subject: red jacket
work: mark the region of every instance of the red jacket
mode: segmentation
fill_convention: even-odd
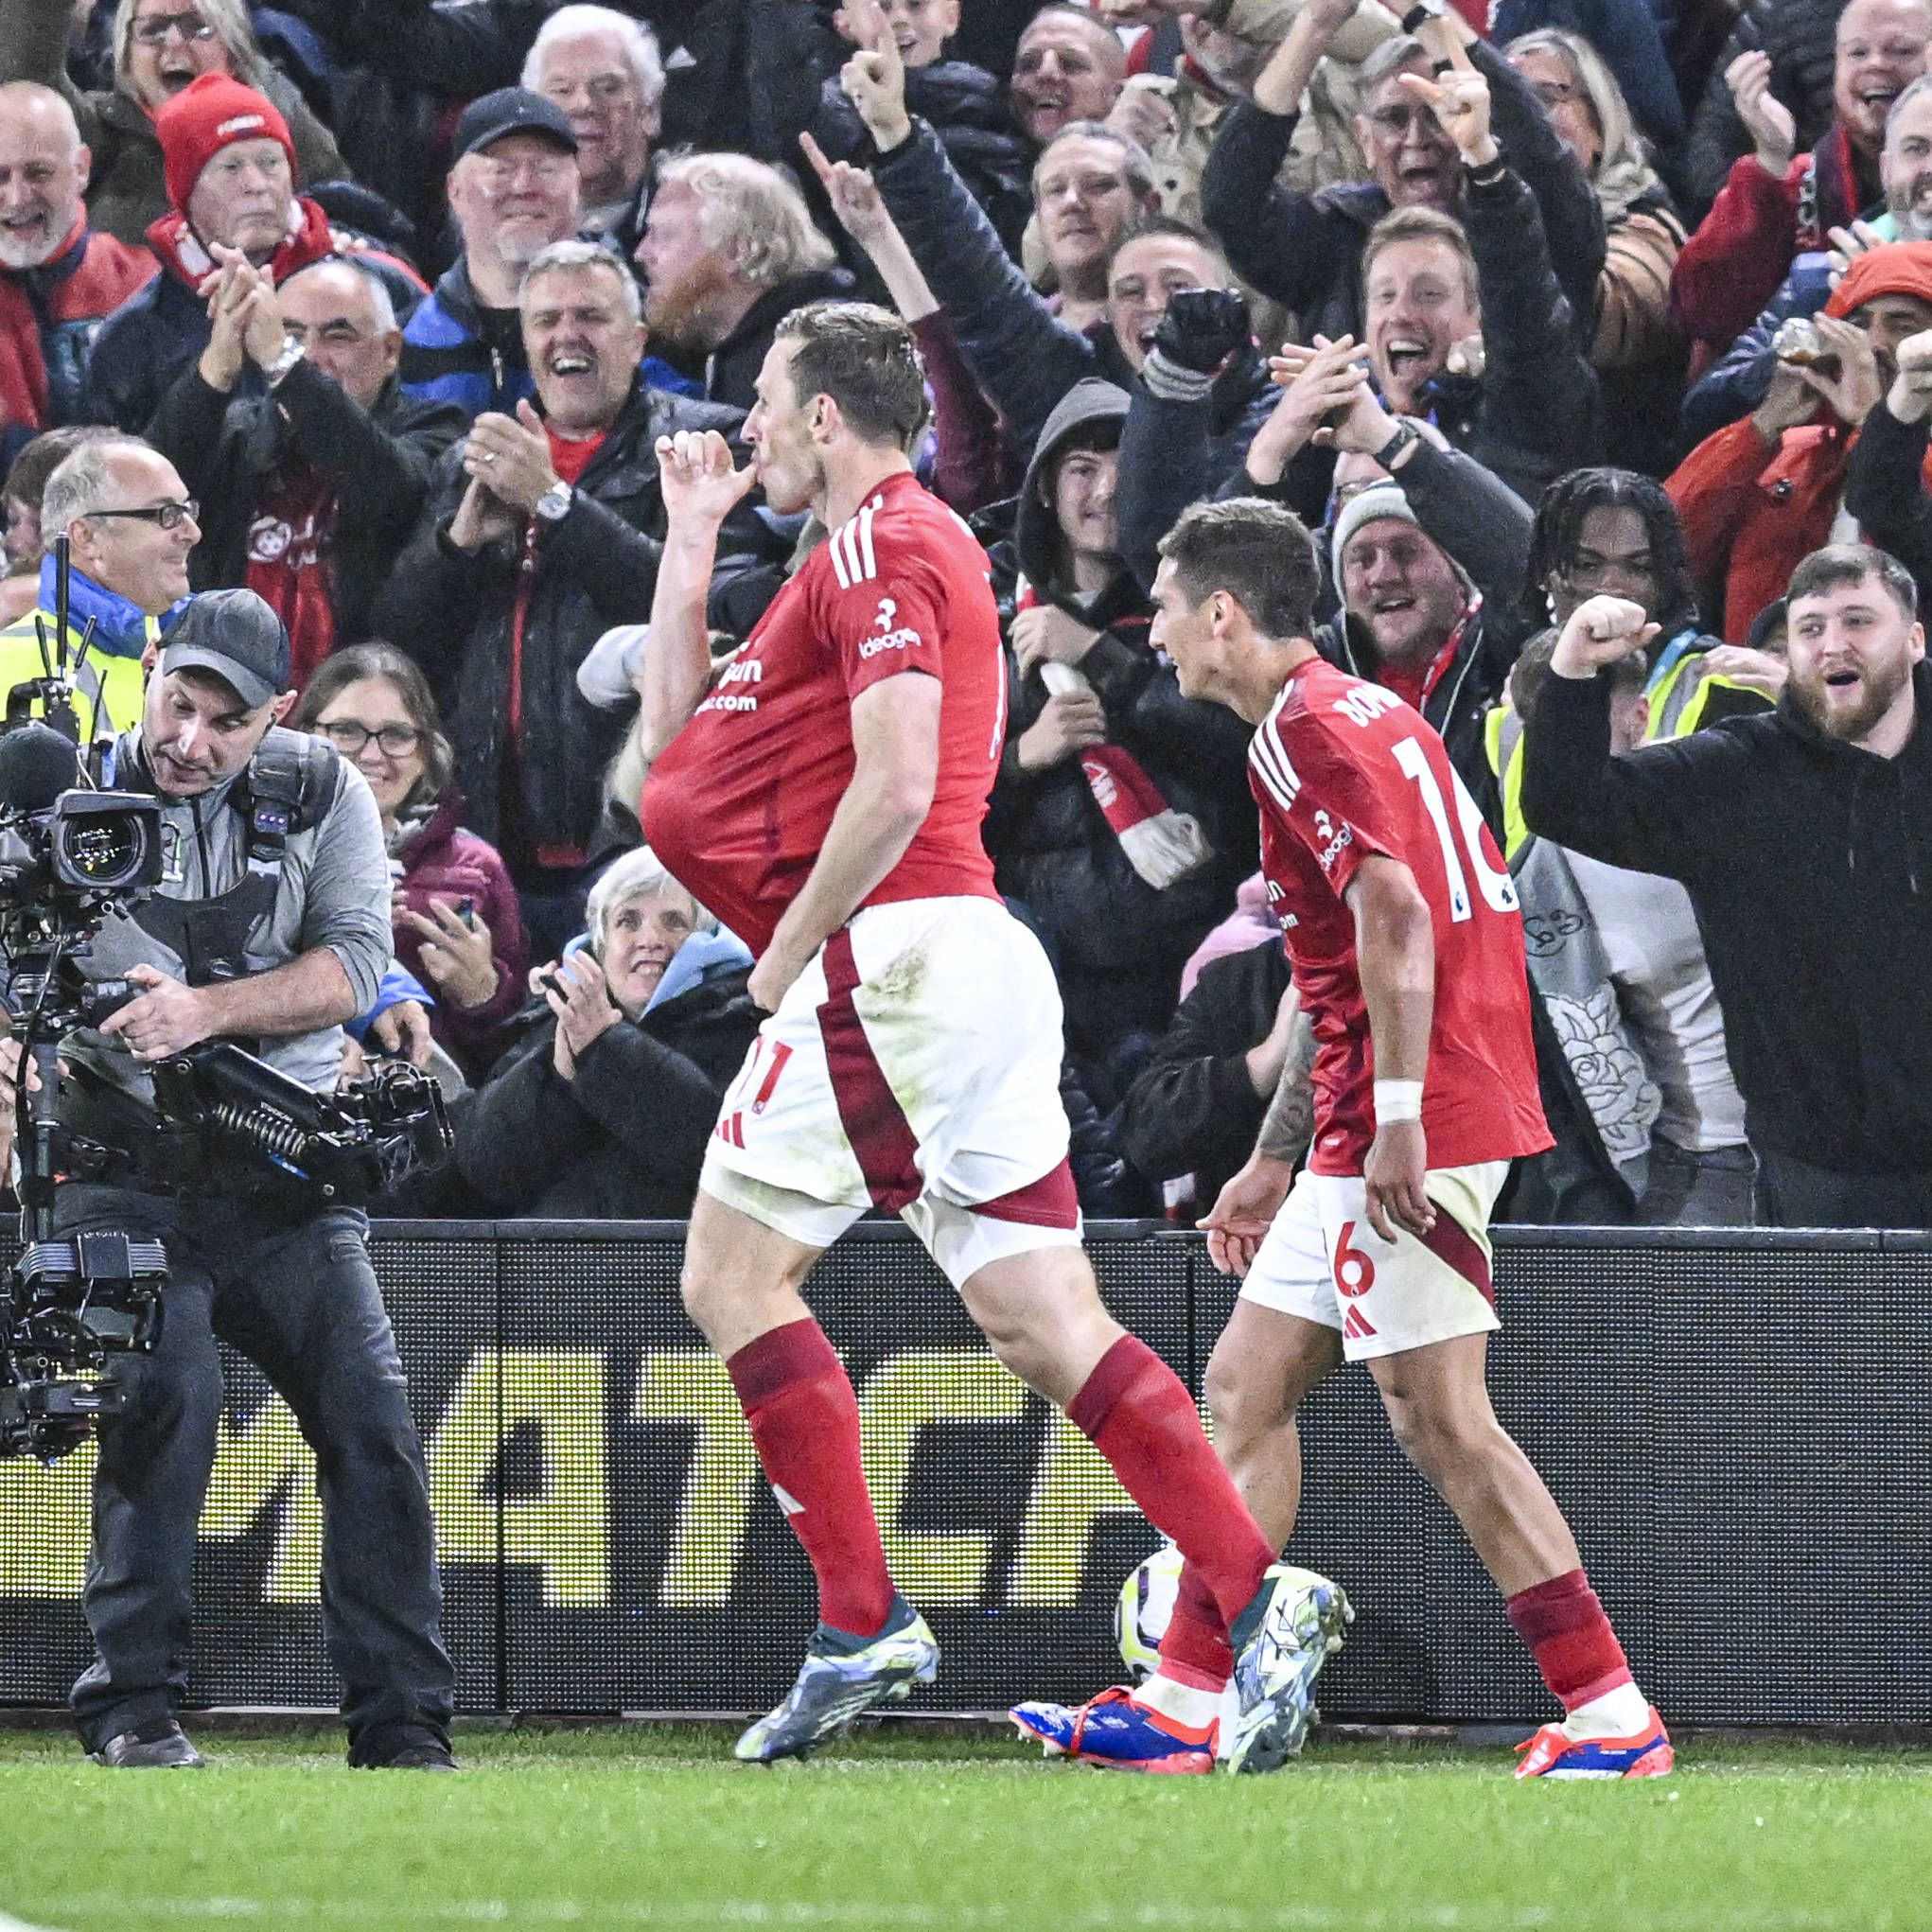
[[[1721,577],[1724,597],[1721,634],[1728,642],[1743,643],[1758,612],[1784,594],[1793,570],[1807,553],[1826,543],[1839,508],[1855,433],[1835,419],[1786,430],[1775,448],[1767,448],[1748,416],[1720,430],[1696,447],[1664,484],[1682,524],[1688,562],[1695,581],[1705,585]]]
[[[529,947],[516,892],[503,861],[493,846],[457,824],[462,802],[454,791],[446,793],[428,823],[397,852],[405,905],[427,918],[434,902],[452,906],[465,898],[473,903],[475,918],[490,930],[500,984],[494,996],[482,1007],[463,1010],[440,996],[431,1012],[431,1032],[475,1082],[486,1073],[509,1040],[509,1021],[528,999]],[[434,983],[421,973],[419,936],[398,922],[395,933],[397,959],[434,992]]]
[[[83,216],[55,255],[38,269],[0,271],[0,423],[37,431],[79,419],[88,357],[98,323],[155,275],[159,267],[151,254],[88,229]]]
[[[1678,254],[1671,280],[1671,314],[1697,343],[1693,376],[1748,328],[1777,292],[1800,251],[1826,247],[1828,229],[1848,224],[1881,196],[1874,164],[1863,164],[1841,127],[1835,126],[1811,154],[1796,157],[1782,179],[1771,176],[1749,154],[1736,161],[1708,214]]]

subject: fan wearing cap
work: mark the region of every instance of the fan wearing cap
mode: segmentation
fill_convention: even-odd
[[[358,1210],[264,1190],[232,1150],[204,1167],[157,1132],[150,1068],[205,1041],[234,1040],[311,1091],[335,1087],[344,1022],[372,1007],[392,957],[389,872],[378,808],[364,777],[326,743],[278,727],[292,703],[287,632],[262,599],[237,588],[193,598],[161,647],[140,723],[114,741],[104,771],[109,783],[159,795],[164,877],[155,896],[105,921],[83,968],[94,979],[131,979],[141,991],[100,1027],[63,1041],[62,1124],[109,1149],[95,1184],[58,1195],[61,1232],[137,1226],[167,1240],[170,1275],[161,1344],[121,1377],[129,1407],[100,1428],[92,1565],[82,1601],[96,1649],[71,1700],[86,1748],[107,1766],[191,1765],[201,1761],[177,1722],[188,1677],[194,1543],[223,1396],[215,1332],[252,1359],[289,1403],[324,1468],[324,1618],[329,1653],[342,1673],[351,1764],[448,1768],[453,1669],[439,1634],[441,1598],[422,1455]]]
[[[1759,611],[1783,593],[1799,560],[1830,541],[1854,538],[1858,528],[1844,505],[1848,468],[1862,428],[1897,375],[1899,345],[1932,325],[1932,242],[1901,242],[1875,247],[1854,259],[1817,319],[1818,355],[1810,360],[1781,360],[1769,389],[1754,413],[1715,432],[1695,448],[1665,483],[1682,523],[1692,577],[1723,585],[1722,623],[1713,609],[1705,614],[1728,642],[1743,643]]]
[[[576,235],[581,220],[577,136],[567,114],[555,102],[521,87],[500,89],[471,103],[458,122],[446,185],[448,202],[463,237],[463,251],[404,328],[402,384],[417,399],[456,403],[469,419],[486,411],[507,413],[535,393],[523,344],[518,291],[527,267],[544,248]]]
[[[163,272],[107,319],[97,342],[89,377],[89,415],[140,434],[147,430],[167,390],[207,348],[218,310],[258,312],[261,330],[272,339],[280,326],[272,312],[274,287],[302,268],[357,244],[333,233],[321,205],[296,194],[295,151],[288,122],[267,97],[220,73],[203,75],[159,108],[153,121],[163,150],[170,211],[149,229],[148,241],[163,264]],[[399,258],[359,249],[392,284],[398,303],[421,294],[423,284]],[[275,356],[264,378],[273,379]]]

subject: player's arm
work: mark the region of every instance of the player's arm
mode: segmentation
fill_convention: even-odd
[[[806,882],[782,918],[748,985],[754,1002],[774,1011],[785,992],[833,932],[839,928],[901,859],[931,807],[938,777],[942,687],[938,677],[911,670],[887,676],[854,695],[850,706],[855,767]]]
[[[681,431],[659,439],[656,446],[667,526],[652,600],[649,641],[637,683],[641,704],[635,742],[646,768],[688,723],[705,695],[711,675],[707,603],[722,524],[753,485],[754,472],[735,470],[727,441],[715,431]]]
[[[1436,1214],[1424,1190],[1427,1152],[1420,1114],[1433,1011],[1435,960],[1432,925],[1428,903],[1409,868],[1392,857],[1376,853],[1361,859],[1343,895],[1354,918],[1358,971],[1368,1016],[1373,1053],[1377,1129],[1364,1166],[1367,1218],[1383,1239],[1393,1240],[1397,1226],[1420,1237],[1432,1227]]]
[[[1197,1224],[1207,1232],[1210,1258],[1221,1272],[1244,1277],[1291,1184],[1294,1172],[1312,1137],[1314,1098],[1311,1077],[1317,1046],[1308,1016],[1298,1004],[1291,1019],[1284,1061],[1252,1155],[1242,1168],[1225,1183],[1209,1214]]]

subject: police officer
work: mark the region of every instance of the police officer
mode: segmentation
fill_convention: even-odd
[[[62,1126],[117,1150],[55,1197],[60,1230],[115,1228],[165,1241],[170,1271],[160,1346],[118,1370],[130,1405],[100,1427],[92,1548],[82,1601],[97,1650],[72,1693],[77,1727],[96,1761],[111,1766],[194,1766],[203,1762],[176,1718],[188,1678],[192,1570],[199,1517],[214,1455],[222,1393],[216,1337],[252,1359],[289,1402],[315,1456],[324,1522],[321,1599],[329,1653],[342,1676],[351,1765],[449,1770],[453,1667],[439,1636],[441,1598],[423,1458],[359,1210],[263,1193],[250,1173],[215,1169],[180,1192],[181,1168],[156,1157],[150,1066],[203,1041],[232,1038],[315,1091],[336,1085],[343,1021],[369,1008],[391,955],[390,881],[377,807],[362,777],[323,742],[277,728],[292,703],[288,634],[266,603],[245,589],[195,597],[169,633],[148,686],[140,726],[113,742],[104,782],[158,795],[163,806],[165,875],[158,895],[101,928],[87,972],[141,988],[101,1028],[63,1043]]]

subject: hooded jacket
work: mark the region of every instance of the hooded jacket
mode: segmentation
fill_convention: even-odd
[[[1685,737],[1611,758],[1608,677],[1547,679],[1524,752],[1523,809],[1532,831],[1609,864],[1679,879],[1690,892],[1727,1026],[1730,1061],[1746,1102],[1748,1137],[1755,1147],[1846,1175],[1932,1173],[1932,1020],[1920,991],[1932,982],[1932,664],[1912,670],[1917,722],[1902,754],[1889,761],[1822,734],[1787,694],[1776,712],[1728,720]]]
[[[705,399],[747,414],[755,400],[755,381],[782,320],[795,308],[816,301],[852,299],[857,287],[850,272],[836,266],[794,278],[770,289],[754,303],[728,336],[705,359],[701,373]]]
[[[984,832],[1002,890],[1023,901],[1057,948],[1071,1036],[1081,1045],[1113,1038],[1132,1024],[1163,1025],[1175,998],[1182,965],[1203,933],[1220,918],[1256,859],[1258,832],[1246,777],[1247,728],[1224,708],[1181,697],[1174,671],[1148,643],[1151,606],[1126,571],[1086,606],[1067,589],[1065,545],[1050,498],[1050,480],[1059,456],[1078,432],[1123,421],[1129,398],[1112,384],[1091,379],[1075,385],[1049,418],[1020,495],[1013,550],[1020,571],[1035,593],[1102,634],[1078,667],[1102,702],[1111,742],[1134,756],[1173,809],[1195,816],[1213,849],[1209,860],[1163,889],[1154,889],[1133,869],[1099,807],[1077,756],[1037,772],[1020,768],[1017,743],[1044,710],[1048,694],[1037,668],[1020,680],[1010,659],[1008,740]]]
[[[662,394],[635,381],[621,411],[577,483],[568,514],[536,532],[521,648],[522,740],[514,763],[521,790],[518,809],[504,796],[504,776],[513,760],[510,723],[515,621],[523,549],[521,542],[487,545],[472,555],[450,547],[446,536],[467,486],[460,441],[441,457],[415,533],[377,600],[371,621],[421,664],[436,690],[456,755],[456,782],[468,802],[472,830],[501,848],[518,822],[530,844],[588,850],[600,819],[602,774],[624,734],[625,716],[593,707],[577,689],[576,667],[606,628],[648,618],[664,523],[654,442],[679,430],[736,430],[739,413]],[[752,514],[742,505],[726,527],[720,556],[758,543],[746,536]],[[516,870],[531,853],[505,852]]]

